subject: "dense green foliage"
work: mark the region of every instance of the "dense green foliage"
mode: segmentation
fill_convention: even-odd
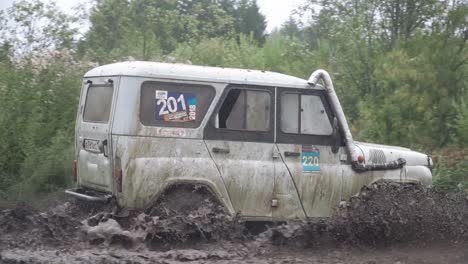
[[[258,42],[263,43],[266,24],[264,16],[259,13],[259,9],[255,1],[243,0],[236,1],[232,0],[224,0],[217,4],[212,0],[167,0],[163,1],[145,0],[109,0],[105,1],[98,1],[90,16],[91,28],[80,42],[80,53],[86,55],[91,60],[103,63],[118,59],[133,57],[142,60],[151,60],[170,53],[181,43],[195,44],[204,39],[221,37],[226,38],[232,38],[240,34],[251,34]]]
[[[431,151],[442,148],[463,148],[468,146],[468,109],[467,105],[468,69],[468,52],[466,46],[468,38],[468,2],[460,0],[310,0],[299,10],[303,17],[292,17],[277,31],[265,36],[265,17],[260,13],[256,0],[96,0],[88,16],[69,16],[53,5],[46,5],[38,0],[18,1],[0,20],[0,190],[47,191],[68,184],[73,156],[73,136],[75,112],[78,100],[81,75],[93,65],[129,59],[191,63],[205,65],[250,68],[277,71],[305,78],[315,69],[324,68],[331,72],[339,96],[349,119],[355,137],[359,140],[401,145],[425,151]],[[436,183],[447,188],[465,186],[467,162],[462,160],[457,166],[438,165]],[[89,30],[81,32],[79,24],[90,24]]]

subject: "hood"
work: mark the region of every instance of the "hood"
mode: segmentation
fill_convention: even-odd
[[[363,155],[365,159],[365,164],[381,164],[390,162],[398,160],[399,158],[403,158],[406,162],[407,165],[412,166],[420,165],[427,166],[432,166],[432,161],[429,155],[415,151],[410,150],[412,149],[401,147],[376,144],[357,142],[355,142],[356,150],[361,153],[358,154]]]

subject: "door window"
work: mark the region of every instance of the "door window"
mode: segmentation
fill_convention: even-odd
[[[283,132],[288,133],[298,133],[299,129],[299,94],[287,93],[281,97],[282,102],[281,119],[281,128]]]
[[[295,93],[284,93],[281,97],[281,111],[280,115],[281,119],[281,128],[282,132],[286,133],[308,135],[331,135],[333,131],[332,126],[321,98],[316,95],[307,95]]]
[[[85,122],[102,123],[108,123],[111,109],[113,90],[113,86],[91,86],[88,88],[84,110],[83,119]]]
[[[270,107],[271,100],[270,95],[267,91],[262,91],[238,89],[231,89],[224,101],[218,113],[216,127],[225,129],[236,130],[263,131],[268,131],[270,128]]]
[[[273,126],[274,122],[275,96],[275,88],[266,86],[249,86],[231,85],[226,87],[207,126],[204,131],[204,138],[214,140],[226,140],[256,142],[274,142],[274,131]]]

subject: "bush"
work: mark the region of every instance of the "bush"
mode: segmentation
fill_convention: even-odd
[[[29,154],[24,161],[22,167],[22,173],[25,182],[21,183],[24,187],[26,192],[48,192],[55,191],[59,188],[65,187],[71,184],[72,174],[72,166],[74,157],[73,136],[67,135],[61,131],[59,131],[52,140],[51,145],[39,148]]]
[[[433,183],[435,187],[441,190],[461,190],[468,191],[468,159],[465,158],[465,156],[461,156],[461,160],[454,159],[454,160],[450,162],[446,161],[442,161],[437,164],[434,168],[433,173]],[[454,155],[463,155],[464,152],[454,151]],[[450,156],[446,154],[445,159],[451,160]]]
[[[0,191],[6,191],[13,196],[21,197],[25,193],[49,192],[66,186],[71,183],[73,155],[74,123],[83,73],[89,66],[82,63],[76,63],[69,52],[63,51],[43,52],[39,54],[33,54],[15,62],[0,64],[0,73],[5,73],[0,81]]]

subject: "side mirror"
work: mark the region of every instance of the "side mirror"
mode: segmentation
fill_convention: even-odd
[[[341,142],[340,138],[338,121],[336,117],[334,117],[333,120],[332,126],[333,130],[332,135],[333,140],[332,151],[333,153],[337,153],[339,150],[340,144]]]

